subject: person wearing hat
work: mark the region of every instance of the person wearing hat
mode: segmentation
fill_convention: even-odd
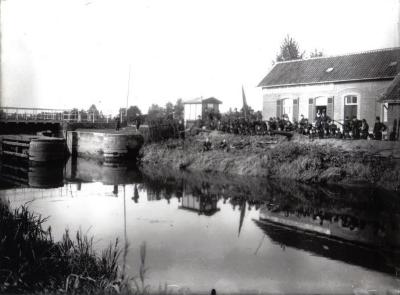
[[[382,132],[383,132],[387,129],[386,125],[385,125],[380,121],[380,117],[378,116],[377,115],[373,130],[373,136],[374,140],[382,140]]]

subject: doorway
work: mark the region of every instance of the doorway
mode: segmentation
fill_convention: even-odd
[[[327,97],[321,96],[322,97],[317,97],[315,100],[315,115],[317,115],[319,110],[319,112],[321,115],[324,111],[326,115],[327,107]]]
[[[327,107],[326,105],[322,105],[320,106],[316,106],[316,114],[319,112],[322,114],[324,111],[326,115]]]

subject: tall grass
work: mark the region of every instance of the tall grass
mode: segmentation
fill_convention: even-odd
[[[144,242],[140,247],[140,255],[141,259],[138,276],[127,277],[124,270],[122,273],[119,263],[121,253],[118,238],[105,249],[99,253],[94,250],[93,237],[89,237],[79,230],[73,237],[67,229],[60,242],[55,242],[51,233],[51,228],[45,229],[43,225],[46,219],[29,211],[26,205],[12,211],[8,204],[0,203],[0,293],[24,293],[28,292],[52,294],[60,293],[79,294],[148,294],[150,287],[145,283],[147,270],[146,263],[146,246]],[[126,260],[128,243],[126,244],[123,258]]]

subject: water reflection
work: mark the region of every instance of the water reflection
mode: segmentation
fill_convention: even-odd
[[[86,182],[100,182],[105,185],[112,185],[117,186],[123,184],[130,184],[133,182],[141,182],[141,174],[136,167],[126,162],[104,162],[92,160],[86,160],[70,157],[65,167],[65,178],[67,182],[79,183]],[[114,186],[114,192],[116,189]]]
[[[8,199],[14,207],[29,201],[31,209],[45,216],[51,216],[48,220],[56,238],[65,228],[90,230],[98,239],[99,249],[116,237],[125,238],[132,247],[127,256],[127,271],[134,275],[140,258],[136,250],[143,241],[147,241],[150,267],[149,283],[155,286],[165,282],[190,288],[193,292],[209,292],[213,286],[220,292],[296,292],[306,293],[347,292],[358,286],[363,288],[398,287],[396,276],[400,266],[399,257],[400,240],[399,236],[400,206],[397,195],[369,188],[347,188],[332,186],[311,186],[288,182],[277,182],[256,178],[228,177],[217,174],[190,174],[159,169],[155,171],[137,169],[122,163],[104,163],[79,159],[70,159],[62,170],[64,185],[58,179],[51,188],[29,188],[29,183],[23,185],[15,184],[18,188],[0,190],[0,198]]]
[[[0,175],[3,186],[33,187],[38,188],[51,188],[63,186],[64,172],[64,163],[54,163],[51,165],[47,165],[35,162],[30,162],[27,160],[16,160],[3,158],[0,162]]]
[[[228,200],[234,211],[238,206],[240,213],[238,236],[240,233],[247,207],[250,211],[254,207],[259,210],[259,219],[254,219],[255,224],[273,241],[283,247],[292,247],[337,260],[393,274],[399,272],[400,262],[400,203],[396,194],[370,187],[311,186],[288,181],[277,182],[254,178],[245,180],[239,177],[228,179],[221,175],[189,174],[183,173],[177,176],[177,184],[184,184],[184,193],[181,207],[197,211],[201,214],[211,215],[218,211],[217,204],[219,199],[223,199],[224,203]],[[169,190],[171,182],[166,171],[150,171],[150,177],[153,188],[157,181],[159,189]],[[145,174],[144,180],[149,177]]]

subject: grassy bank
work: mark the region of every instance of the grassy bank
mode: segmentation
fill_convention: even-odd
[[[43,224],[46,219],[31,212],[24,206],[17,209],[11,210],[8,205],[0,202],[0,293],[12,294],[17,293],[64,294],[148,294],[148,287],[144,282],[146,270],[145,263],[146,247],[143,243],[140,250],[141,262],[138,277],[126,277],[125,268],[119,266],[120,253],[127,253],[120,250],[117,240],[99,253],[94,250],[93,238],[78,232],[72,237],[67,230],[64,234],[62,240],[58,242],[54,241],[50,229],[44,229]]]
[[[289,141],[284,137],[252,136],[240,136],[213,132],[211,133],[203,133],[185,140],[185,142],[178,140],[172,140],[162,143],[147,145],[143,147],[142,165],[150,167],[166,166],[177,170],[181,169],[186,170],[213,172],[273,178],[285,178],[307,183],[369,184],[391,190],[398,190],[400,182],[400,164],[389,155],[378,152],[383,144],[386,149],[387,142],[368,142],[368,146],[361,148],[357,147],[362,141],[335,141],[335,145],[329,140],[320,140],[312,141],[296,138]],[[202,152],[202,147],[205,137],[209,137],[213,147],[210,151]],[[229,151],[218,148],[219,144],[224,138],[230,147]]]

